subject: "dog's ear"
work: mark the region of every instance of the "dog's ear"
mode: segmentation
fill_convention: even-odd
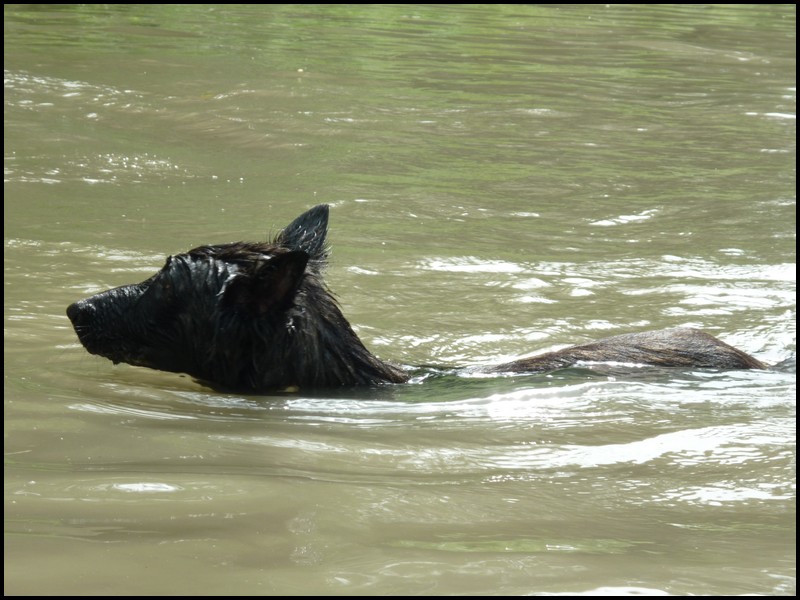
[[[328,252],[326,241],[329,212],[329,205],[318,205],[302,214],[292,221],[277,237],[276,243],[290,250],[306,252],[312,261],[326,261]]]
[[[275,311],[280,311],[291,306],[297,290],[303,279],[309,256],[305,251],[290,251],[255,263],[245,271],[238,273],[227,284],[223,292],[222,301],[223,306],[244,310],[252,314],[262,316]]]

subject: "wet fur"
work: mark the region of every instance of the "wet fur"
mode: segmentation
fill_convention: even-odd
[[[184,372],[218,389],[255,392],[305,388],[322,388],[407,382],[408,372],[376,357],[360,341],[322,279],[328,255],[327,244],[328,206],[320,205],[299,216],[271,242],[255,243],[242,242],[200,247],[169,258],[159,272],[142,283],[115,288],[71,304],[66,311],[82,344],[91,353],[119,362],[173,372]],[[555,370],[583,362],[624,362],[669,367],[689,367],[723,369],[764,369],[765,364],[705,333],[693,329],[678,328],[616,336],[490,367],[489,372],[536,373]]]

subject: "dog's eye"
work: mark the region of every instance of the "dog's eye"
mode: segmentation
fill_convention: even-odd
[[[173,257],[170,256],[161,270],[155,274],[148,280],[142,284],[143,288],[143,293],[142,298],[145,302],[152,301],[163,306],[167,302],[173,300],[175,296],[175,274],[172,268],[174,265]]]
[[[158,288],[163,295],[169,297],[173,294],[174,290],[174,284],[171,278],[167,277],[159,277],[156,281]]]

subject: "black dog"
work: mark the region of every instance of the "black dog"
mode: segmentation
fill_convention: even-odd
[[[237,243],[200,247],[168,258],[162,270],[142,283],[115,288],[72,304],[66,311],[82,344],[90,352],[112,360],[166,371],[186,373],[219,389],[253,392],[408,382],[409,376],[403,369],[380,360],[364,347],[323,282],[322,275],[327,259],[328,206],[322,204],[300,215],[270,243]],[[692,367],[726,369],[764,369],[762,362],[698,330],[680,328],[621,335],[492,367],[493,372],[539,373],[567,367],[581,361],[637,363],[668,367]]]

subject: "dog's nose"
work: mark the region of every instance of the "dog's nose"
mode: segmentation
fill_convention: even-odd
[[[78,325],[86,322],[95,311],[94,306],[84,301],[79,301],[68,306],[66,313],[73,325]]]

